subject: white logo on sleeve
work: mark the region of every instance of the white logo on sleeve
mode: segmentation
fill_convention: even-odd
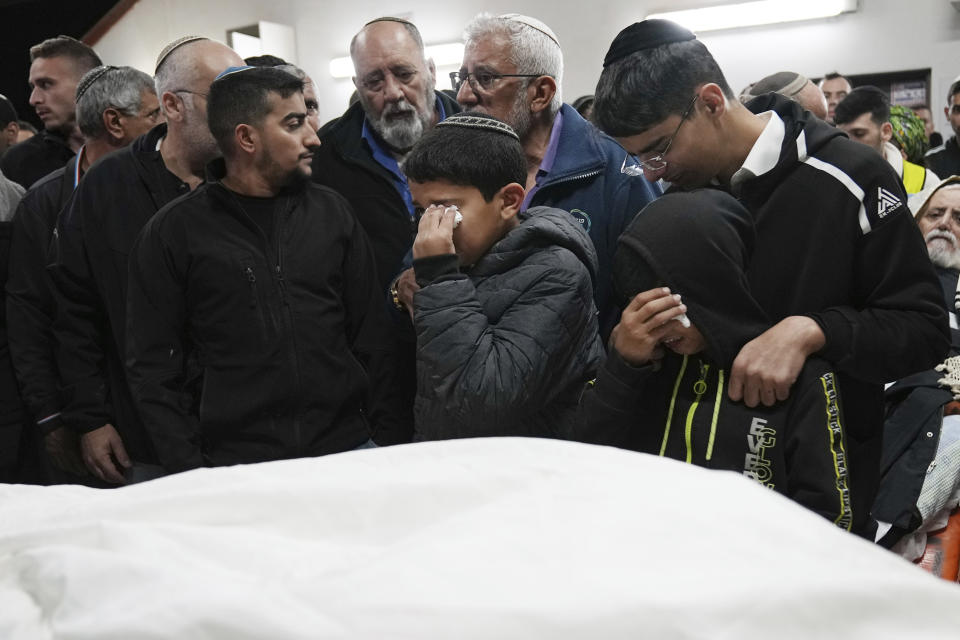
[[[896,195],[881,187],[878,187],[878,217],[883,218],[891,212],[901,206],[902,202]]]

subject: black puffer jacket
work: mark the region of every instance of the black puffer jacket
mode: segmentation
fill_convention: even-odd
[[[441,269],[434,262],[417,260],[414,265],[421,288],[414,296],[414,324],[417,335],[417,396],[415,406],[416,440],[485,436],[558,436],[573,419],[580,389],[595,373],[603,357],[592,290],[597,268],[596,252],[586,232],[567,212],[538,206],[521,215],[521,223],[500,240],[467,273],[460,273],[452,259]]]

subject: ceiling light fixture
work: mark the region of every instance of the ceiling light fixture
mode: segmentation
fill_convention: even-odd
[[[695,32],[737,28],[834,17],[843,13],[857,11],[857,0],[761,0],[756,1],[650,14],[645,17],[671,20]]]

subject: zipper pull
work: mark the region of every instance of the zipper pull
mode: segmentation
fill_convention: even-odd
[[[709,370],[709,365],[701,362],[700,365],[700,376],[698,381],[694,383],[693,388],[698,400],[707,390],[706,376]]]

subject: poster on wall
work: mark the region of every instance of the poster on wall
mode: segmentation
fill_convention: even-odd
[[[891,104],[895,105],[910,106],[918,104],[927,104],[927,96],[926,83],[922,81],[909,81],[907,82],[896,82],[891,84],[890,91],[890,96]]]

